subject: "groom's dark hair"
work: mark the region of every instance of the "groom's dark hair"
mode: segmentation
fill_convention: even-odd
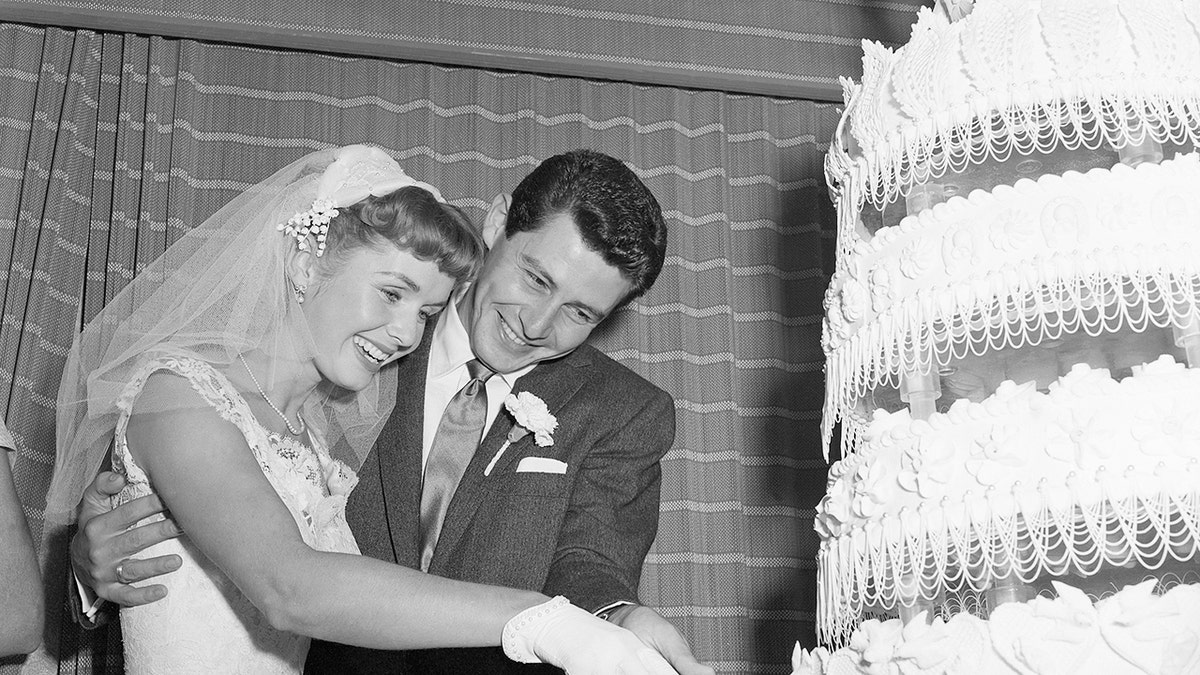
[[[513,193],[505,227],[505,236],[509,237],[518,232],[537,230],[550,219],[561,214],[567,214],[577,226],[586,246],[600,255],[606,263],[618,269],[633,287],[625,301],[641,295],[654,283],[663,265],[667,241],[667,229],[660,205],[645,184],[625,164],[613,157],[587,149],[579,149],[551,157],[540,164],[518,184]]]

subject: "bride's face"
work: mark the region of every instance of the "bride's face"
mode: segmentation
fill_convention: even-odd
[[[364,389],[383,366],[410,352],[419,345],[426,325],[445,307],[456,282],[439,270],[436,262],[419,260],[407,251],[386,244],[383,250],[362,247],[343,257],[335,269],[310,286],[302,307],[309,324],[316,350],[316,365],[321,375],[341,387],[354,391]]]

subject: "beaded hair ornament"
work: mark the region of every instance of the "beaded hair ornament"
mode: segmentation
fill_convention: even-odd
[[[309,237],[315,241],[315,255],[320,258],[325,250],[329,224],[339,213],[338,209],[355,204],[370,195],[383,196],[403,187],[414,186],[429,191],[439,202],[446,203],[437,189],[428,184],[414,179],[406,174],[392,157],[379,148],[365,145],[349,145],[340,150],[335,161],[326,168],[317,187],[316,198],[310,208],[291,217],[288,221],[277,226],[278,230],[295,239],[300,250],[310,250]]]

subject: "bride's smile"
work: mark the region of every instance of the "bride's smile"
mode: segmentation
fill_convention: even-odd
[[[377,247],[362,247],[336,260],[321,259],[314,271],[316,280],[310,285],[303,308],[315,348],[315,364],[322,377],[345,389],[357,391],[368,385],[379,369],[412,351],[420,343],[426,324],[444,308],[456,280],[441,271],[435,261],[420,260],[411,253],[388,244]]]

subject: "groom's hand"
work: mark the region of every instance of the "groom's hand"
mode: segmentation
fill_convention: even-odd
[[[611,613],[608,620],[632,632],[645,643],[659,652],[675,669],[681,675],[714,675],[714,669],[697,661],[685,639],[671,623],[652,609],[639,605],[627,605],[618,608]]]
[[[79,581],[94,590],[100,598],[126,606],[141,605],[159,600],[166,596],[166,588],[159,584],[136,587],[131,585],[178,569],[183,561],[178,555],[169,555],[140,560],[133,557],[149,546],[178,536],[182,533],[173,521],[168,519],[132,528],[139,520],[166,511],[156,494],[140,497],[112,509],[110,498],[120,492],[125,484],[124,478],[112,472],[101,472],[85,491],[79,507],[79,526],[70,546],[72,566]]]

